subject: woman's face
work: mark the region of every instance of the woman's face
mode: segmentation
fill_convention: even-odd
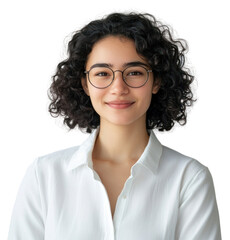
[[[146,125],[146,112],[149,107],[151,101],[152,93],[155,94],[158,90],[158,86],[153,85],[153,73],[149,73],[149,80],[145,85],[139,88],[132,88],[126,85],[122,78],[122,72],[116,72],[115,75],[114,80],[109,87],[102,89],[94,88],[87,79],[82,79],[82,84],[86,94],[90,97],[93,107],[100,117],[100,125],[106,122],[118,125],[142,124]],[[146,61],[136,52],[134,41],[123,37],[113,36],[108,36],[95,43],[86,63],[86,72],[94,65],[100,63],[107,64],[114,70],[124,70],[128,63],[135,62],[140,62],[148,65]],[[150,67],[146,68],[150,70]]]

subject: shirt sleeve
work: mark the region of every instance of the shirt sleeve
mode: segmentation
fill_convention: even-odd
[[[216,200],[214,187],[212,177],[207,167],[199,171],[192,179],[186,188],[180,202],[178,219],[176,231],[176,240],[221,240],[221,235],[220,228],[219,217]]]
[[[23,179],[18,192],[12,214],[11,219],[8,237],[8,240],[44,240],[44,226],[42,214],[42,210],[41,199],[39,190],[39,186],[36,171],[36,160],[34,163],[29,166]]]

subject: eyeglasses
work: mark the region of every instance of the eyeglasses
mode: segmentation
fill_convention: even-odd
[[[130,87],[135,88],[139,88],[145,85],[149,78],[149,73],[153,70],[149,70],[142,66],[130,66],[132,67],[128,67],[122,71],[121,70],[117,70],[113,71],[111,68],[107,67],[92,67],[89,71],[85,71],[85,74],[88,74],[88,79],[91,85],[95,87],[96,88],[103,89],[109,87],[112,83],[114,79],[115,75],[115,72],[121,72],[122,74],[123,81]]]

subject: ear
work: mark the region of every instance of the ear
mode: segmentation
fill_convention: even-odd
[[[85,78],[81,78],[81,82],[83,89],[88,96],[89,96],[89,92],[87,83],[87,79]]]
[[[159,91],[160,87],[160,83],[161,83],[160,79],[154,79],[153,87],[152,92],[154,94],[155,94]]]

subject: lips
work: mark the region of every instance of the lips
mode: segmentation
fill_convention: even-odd
[[[109,101],[111,102],[106,102],[107,105],[112,108],[119,109],[124,109],[129,107],[135,103],[131,101]]]

